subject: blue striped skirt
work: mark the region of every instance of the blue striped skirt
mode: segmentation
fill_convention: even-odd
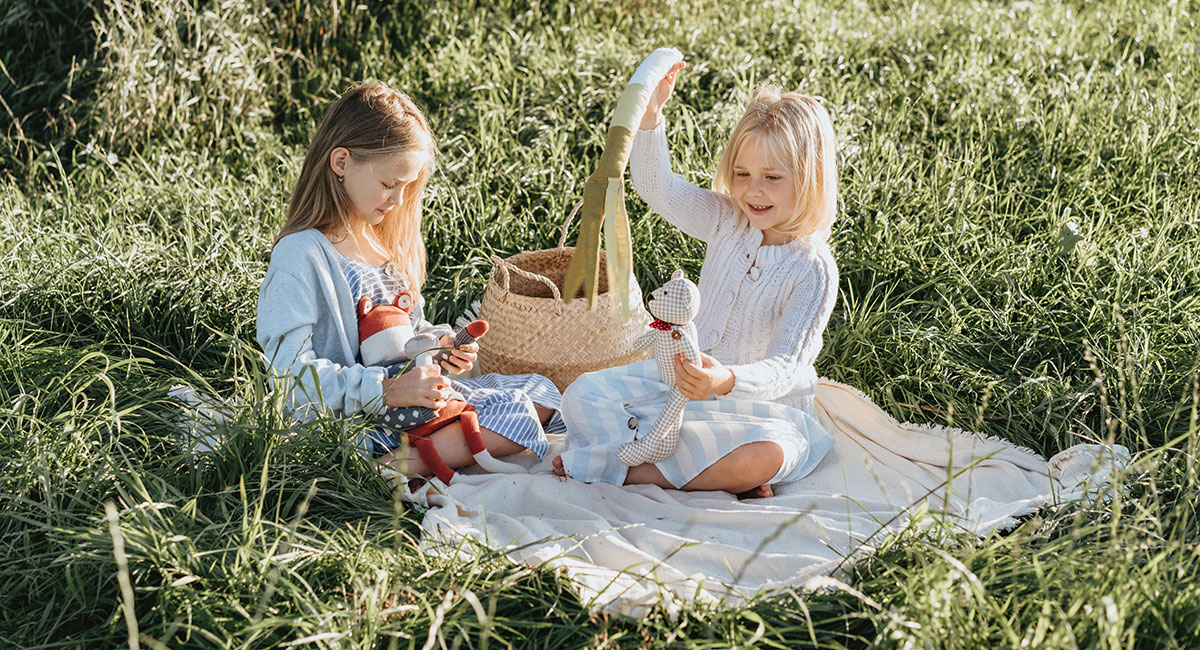
[[[548,448],[547,433],[564,433],[565,426],[560,413],[561,395],[553,383],[546,377],[535,374],[505,375],[490,373],[477,377],[451,381],[451,387],[476,409],[480,427],[494,432],[534,452],[541,460]],[[402,434],[377,426],[365,432],[357,442],[359,450],[369,457],[388,453],[403,445]],[[534,406],[554,409],[555,413],[543,428]]]
[[[682,487],[714,463],[738,447],[752,442],[767,441],[777,444],[783,452],[784,462],[770,484],[796,480],[810,473],[833,445],[833,438],[812,414],[777,402],[719,398],[687,402],[680,432],[680,442],[674,455],[655,464],[672,486]],[[628,468],[616,458],[619,445],[634,439],[635,433],[648,431],[666,404],[668,386],[660,380],[655,361],[651,360],[583,375],[568,387],[562,399],[563,416],[568,431],[562,460],[568,476],[581,481],[623,485]],[[655,395],[657,399],[647,401],[646,397]]]

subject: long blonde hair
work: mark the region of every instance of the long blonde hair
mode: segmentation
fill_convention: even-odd
[[[733,131],[713,179],[713,190],[729,196],[733,182],[734,164],[740,150],[751,137],[758,137],[771,154],[790,166],[796,194],[793,218],[776,229],[788,237],[828,236],[836,212],[837,182],[835,159],[836,141],[830,117],[824,107],[814,98],[793,92],[783,93],[776,86],[764,86],[757,93]]]
[[[406,185],[402,203],[392,209],[381,223],[375,227],[375,235],[413,291],[418,293],[425,280],[426,253],[421,231],[421,198],[432,171],[436,145],[427,121],[410,97],[381,82],[368,82],[351,87],[327,111],[314,134],[290,200],[286,220],[274,242],[289,234],[311,228],[325,232],[349,229],[350,199],[329,163],[331,152],[340,146],[347,149],[357,163],[404,153],[425,152],[424,163],[416,179]]]

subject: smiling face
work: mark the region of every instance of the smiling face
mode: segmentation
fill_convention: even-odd
[[[342,179],[341,183],[350,201],[352,211],[351,218],[373,226],[380,224],[392,210],[404,204],[406,187],[417,180],[428,159],[428,154],[423,151],[410,152],[380,156],[354,156],[345,147],[333,150],[330,159],[331,168]]]
[[[777,87],[765,86],[758,92],[735,127],[713,177],[713,190],[730,197],[738,211],[756,228],[763,232],[762,244],[771,245],[812,236],[827,238],[836,213],[837,193],[836,162],[836,141],[828,113],[815,98],[791,92],[783,93]]]
[[[734,158],[730,194],[735,204],[747,217],[751,225],[764,233],[763,245],[782,244],[792,238],[774,230],[780,226],[789,224],[795,217],[797,199],[792,169],[764,142],[764,137],[752,135],[744,141]]]

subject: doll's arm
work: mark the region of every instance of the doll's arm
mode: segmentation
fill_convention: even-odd
[[[694,364],[702,366],[702,358],[700,354],[699,348],[694,338],[687,331],[680,331],[681,337],[678,342],[684,357]]]
[[[433,357],[433,362],[442,368],[442,363],[450,360],[453,350],[476,342],[478,338],[484,335],[487,331],[489,327],[487,321],[477,320],[470,323],[455,334],[451,349],[438,351]]]
[[[650,330],[640,335],[632,343],[634,349],[642,349],[652,345],[656,334],[656,330]]]

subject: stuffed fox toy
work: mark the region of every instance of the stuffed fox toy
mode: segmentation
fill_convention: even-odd
[[[360,355],[364,365],[377,366],[387,366],[401,361],[416,360],[416,356],[407,352],[406,347],[413,336],[433,336],[429,335],[416,335],[411,320],[411,314],[414,303],[412,293],[406,290],[398,293],[390,305],[375,305],[369,297],[362,297],[357,304],[358,329],[360,342]],[[473,343],[487,331],[488,325],[484,320],[472,321],[455,335],[453,349]],[[438,365],[449,358],[452,349],[438,351],[423,363],[413,363],[416,366],[434,363]],[[434,344],[423,349],[440,347],[439,339],[434,336]]]
[[[474,342],[486,333],[489,325],[480,319],[471,323],[457,333],[451,350],[438,350],[441,345],[440,338],[432,333],[415,334],[411,318],[414,299],[409,291],[401,291],[389,305],[376,305],[367,297],[361,298],[357,306],[360,353],[364,365],[388,366],[390,374],[400,373],[411,360],[411,366],[435,365],[441,370],[441,362],[447,360],[452,350]],[[442,459],[428,438],[433,433],[455,422],[460,422],[469,449],[473,455],[487,454],[474,408],[454,391],[442,408],[435,410],[423,407],[389,408],[381,418],[381,424],[404,432],[408,441],[438,478],[448,484],[456,474]]]

